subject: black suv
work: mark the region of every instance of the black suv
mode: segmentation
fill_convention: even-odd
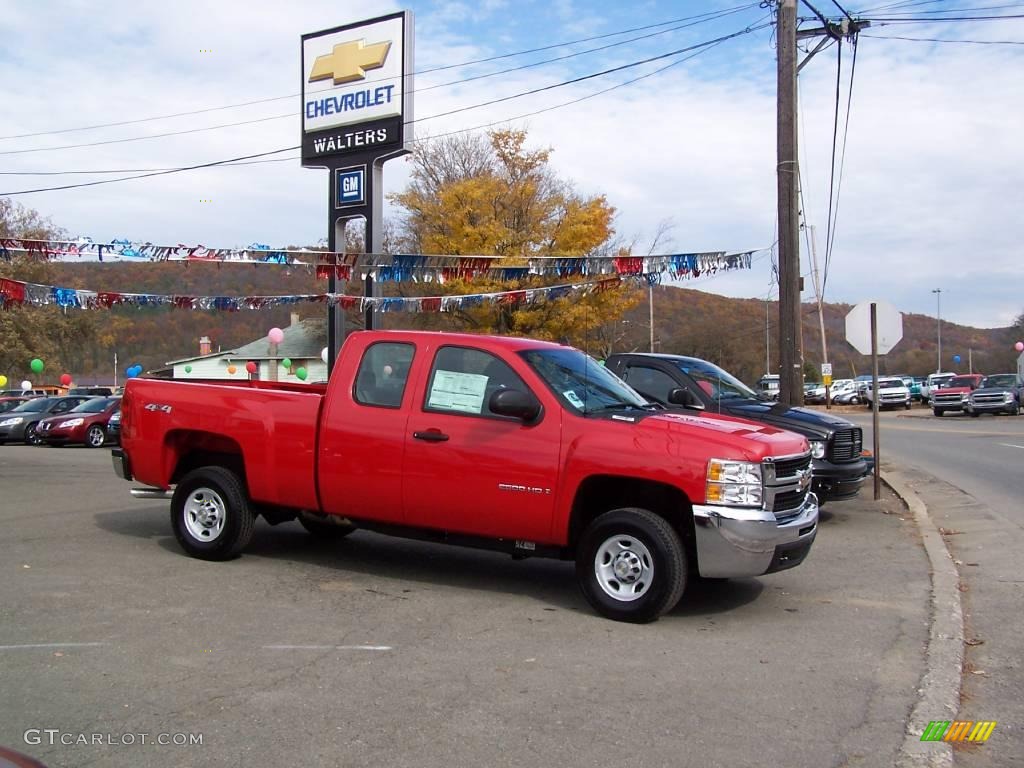
[[[628,353],[611,355],[605,362],[606,367],[624,380],[648,400],[670,407],[677,406],[727,415],[764,423],[806,436],[812,449],[813,489],[821,502],[853,498],[872,469],[861,455],[863,438],[861,428],[836,416],[777,403],[754,391],[727,372],[711,363],[697,358],[663,354]]]

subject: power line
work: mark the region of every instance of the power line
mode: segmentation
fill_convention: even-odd
[[[731,8],[683,17],[666,21],[569,41],[441,66],[419,70],[414,74],[425,74],[500,60],[608,38],[616,36],[699,19],[713,21],[731,14],[756,7],[759,3],[753,2]],[[0,140],[32,137],[98,129],[194,115],[288,99],[298,97],[301,93],[290,94],[201,109],[123,121],[14,135],[2,136]],[[333,88],[325,88],[311,93],[327,92]],[[374,82],[395,78],[391,77],[367,81]]]
[[[690,57],[685,57],[657,70],[579,98],[528,113],[478,126],[449,132],[416,141],[424,141],[493,126],[497,124],[532,116],[574,104],[650,77],[708,50],[730,39],[766,28],[768,24],[762,23],[719,38],[673,52],[598,73],[540,89],[545,90],[595,77],[697,49]],[[10,196],[40,192],[56,191],[112,183],[230,164],[240,161],[293,150],[300,147],[294,146],[267,152],[177,168],[157,170],[131,176],[74,184],[9,192],[0,192],[0,196]],[[497,100],[503,101],[536,92],[535,90]],[[471,106],[458,111],[475,108]],[[423,120],[441,116],[435,115]]]
[[[881,39],[941,43],[955,43],[985,45],[1024,45],[1024,41],[990,40],[986,41],[980,40],[927,38],[900,36],[878,35],[861,33],[866,37]]]
[[[52,176],[75,175],[96,175],[120,173],[145,173],[172,170],[177,170],[177,168],[168,168],[139,168],[117,169],[87,170],[47,171],[0,171],[0,176]],[[273,159],[257,160],[242,162],[233,162],[227,167],[243,166],[294,161],[298,158],[277,158]]]
[[[140,136],[106,140],[53,147],[45,147],[17,150],[0,151],[0,155],[13,155],[66,150],[140,141],[204,132],[296,117],[295,113],[290,112],[285,114],[210,126]],[[455,85],[497,75],[504,74],[563,60],[651,37],[655,35],[678,30],[701,22],[695,22],[659,32],[567,55],[508,69],[417,89],[412,89],[410,93]],[[507,97],[503,100],[515,98],[586,79],[617,71],[613,69],[574,80]],[[494,101],[462,108],[418,119],[405,124],[427,120],[499,102],[502,98]],[[680,51],[676,51],[638,63],[643,63],[676,54]],[[693,46],[682,50],[689,50],[699,46]],[[637,62],[626,66],[638,66]],[[711,43],[703,43],[697,45],[707,45]]]

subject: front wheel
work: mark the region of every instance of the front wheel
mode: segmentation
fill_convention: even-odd
[[[937,408],[933,408],[933,415],[937,417],[941,417],[943,415],[944,411],[943,409]]]
[[[38,433],[36,424],[29,424],[25,430],[25,443],[30,445],[37,446],[42,445],[43,440]]]
[[[106,436],[105,431],[101,425],[94,425],[89,428],[86,437],[86,446],[94,448],[99,448],[103,446],[106,440]]]
[[[665,519],[645,509],[623,508],[604,513],[591,522],[583,533],[577,551],[576,564],[577,580],[584,595],[593,608],[605,617],[620,621],[642,623],[654,621],[677,604],[685,589],[687,569],[686,552],[678,534]]]
[[[243,483],[234,472],[219,466],[205,466],[189,472],[178,484],[172,497],[170,513],[174,535],[187,554],[200,559],[216,561],[228,560],[238,556],[251,539],[254,529],[255,517],[250,507]]]
[[[910,410],[911,408],[911,403],[908,401],[909,402],[905,403],[905,408],[906,410]]]

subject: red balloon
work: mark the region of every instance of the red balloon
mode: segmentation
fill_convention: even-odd
[[[257,365],[254,361],[250,361],[246,363],[246,369],[248,373],[252,374],[256,373],[257,369]]]
[[[71,375],[67,373],[63,373],[60,378],[61,385],[67,386],[71,384],[73,379]]]

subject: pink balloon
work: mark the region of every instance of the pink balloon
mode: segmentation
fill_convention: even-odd
[[[1018,341],[1015,345],[1015,350],[1019,352],[1024,351],[1024,342],[1020,341]]]
[[[268,334],[268,338],[271,343],[278,344],[283,341],[284,333],[280,328],[274,327],[269,330]]]

